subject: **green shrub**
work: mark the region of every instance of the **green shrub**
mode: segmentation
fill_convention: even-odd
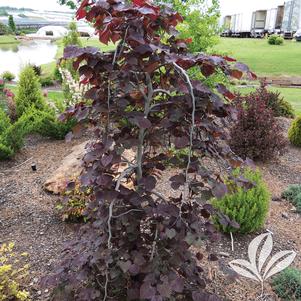
[[[3,93],[4,92],[5,84],[4,80],[0,78],[0,93]]]
[[[11,125],[10,120],[7,114],[0,108],[0,137],[2,133]]]
[[[32,106],[38,110],[45,110],[46,104],[42,94],[40,85],[39,80],[31,66],[26,66],[21,72],[19,81],[17,89],[16,100],[16,106],[17,116],[19,117]]]
[[[301,147],[301,116],[298,116],[292,123],[288,133],[288,137],[290,142],[294,145],[300,147]]]
[[[14,153],[22,148],[24,144],[24,140],[25,136],[31,133],[33,129],[34,125],[33,124],[33,119],[31,115],[24,114],[4,132],[2,136],[3,140],[7,146],[13,149]]]
[[[31,118],[34,120],[33,129],[34,132],[46,137],[47,137],[60,140],[65,138],[65,137],[71,130],[75,125],[76,124],[75,120],[70,120],[64,123],[58,120],[54,112],[50,111],[40,111],[34,110],[28,114],[31,114]]]
[[[64,139],[67,133],[70,132],[76,123],[75,120],[70,120],[65,123],[60,122],[57,118],[54,111],[49,110],[47,111],[41,111],[37,110],[33,107],[31,107],[13,124],[4,125],[5,130],[0,135],[0,160],[8,159],[14,156],[16,152],[22,148],[24,144],[24,139],[28,134],[32,133],[36,133],[41,135],[47,137],[55,139]]]
[[[268,43],[271,45],[282,45],[284,42],[284,38],[280,36],[276,35],[271,35],[268,39]]]
[[[54,81],[52,77],[51,76],[47,76],[45,77],[41,77],[40,79],[40,83],[42,87],[47,87],[52,86],[54,85]]]
[[[240,226],[239,230],[228,226],[224,226],[219,223],[216,217],[216,222],[220,230],[226,232],[251,233],[261,228],[264,224],[268,212],[269,202],[269,193],[259,171],[253,171],[247,168],[242,174],[244,178],[245,178],[255,185],[249,189],[246,189],[237,185],[230,179],[227,183],[229,193],[221,199],[213,199],[212,203],[215,208],[227,215],[230,219],[236,221]],[[234,171],[234,176],[238,176],[240,173],[240,169]]]
[[[12,72],[8,71],[4,71],[1,75],[2,78],[7,81],[11,81],[15,79],[15,76]]]
[[[272,285],[273,289],[279,297],[286,301],[301,301],[301,270],[293,268],[287,268],[279,274],[273,278]]]
[[[280,36],[279,36],[276,38],[275,45],[280,45],[284,44],[284,38]]]
[[[54,75],[53,73],[54,80],[56,80],[60,82],[61,84],[63,80],[63,79],[61,74],[57,66],[56,67],[54,71]]]
[[[28,276],[28,270],[29,266],[25,265],[20,267],[17,266],[21,259],[19,258],[29,256],[25,253],[18,255],[13,252],[14,244],[10,243],[8,244],[2,244],[0,247],[0,301],[29,301],[29,293],[21,288],[20,281],[21,281]]]
[[[6,145],[4,141],[1,141],[1,136],[0,138],[0,160],[6,160],[14,156],[14,151],[11,147]]]
[[[291,185],[282,193],[282,197],[290,202],[296,207],[297,211],[301,213],[301,185],[297,184],[293,184],[295,185]]]
[[[265,100],[268,108],[270,108],[273,112],[275,117],[283,117],[292,118],[296,115],[294,115],[294,111],[292,105],[282,97],[280,92],[276,91],[275,92],[267,90],[265,87],[262,87],[258,89],[258,91]]]
[[[289,185],[287,189],[282,193],[282,197],[287,200],[292,202],[297,196],[297,195],[301,193],[301,185],[295,184],[291,185]]]
[[[0,23],[0,35],[7,35],[12,33],[9,27],[4,24],[1,22]]]

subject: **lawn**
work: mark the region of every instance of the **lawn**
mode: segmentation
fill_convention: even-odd
[[[0,35],[0,44],[17,44],[20,42],[14,37],[16,36],[8,35]]]
[[[101,44],[97,38],[81,38],[81,40],[83,47],[96,47],[100,48],[100,50],[104,52],[107,51],[112,50],[116,47],[112,44],[107,45]],[[52,75],[54,71],[56,64],[55,60],[53,62],[46,64],[42,65],[42,70],[45,75]],[[63,43],[62,39],[59,40],[55,42],[58,46],[57,54],[56,55],[56,59],[62,58],[64,50]]]
[[[301,89],[295,88],[283,88],[273,87],[269,87],[269,90],[275,91],[279,91],[286,101],[287,100],[292,105],[296,114],[301,115]],[[238,91],[243,94],[247,94],[255,90],[255,88],[243,87],[239,88],[237,88],[234,90]]]
[[[232,56],[238,60],[245,63],[256,73],[261,76],[301,76],[301,43],[288,40],[286,40],[282,46],[269,45],[266,39],[248,39],[226,38],[221,38],[219,44],[214,47],[212,51],[215,51]]]
[[[48,91],[48,98],[49,100],[54,102],[55,103],[59,103],[63,101],[64,101],[64,93],[61,91]],[[9,88],[15,95],[17,91],[17,86],[15,85],[7,85],[8,89]],[[44,89],[47,90],[47,88]]]

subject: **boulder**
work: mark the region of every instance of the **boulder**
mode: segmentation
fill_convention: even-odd
[[[60,166],[53,174],[49,179],[47,179],[43,186],[46,191],[55,194],[60,194],[64,192],[67,184],[69,181],[79,177],[83,170],[82,163],[82,159],[84,155],[86,146],[88,142],[85,142],[81,144],[73,147],[71,154],[64,158]]]

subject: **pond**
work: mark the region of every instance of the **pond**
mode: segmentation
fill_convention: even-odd
[[[4,71],[10,71],[18,78],[19,73],[23,66],[29,63],[31,64],[40,65],[49,63],[55,60],[56,53],[58,48],[56,44],[49,41],[37,40],[32,41],[27,41],[20,44],[0,44],[0,74]]]

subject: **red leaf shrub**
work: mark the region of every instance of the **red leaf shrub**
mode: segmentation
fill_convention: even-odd
[[[237,122],[231,129],[230,133],[231,137],[229,144],[233,151],[244,159],[249,158],[255,161],[266,161],[283,152],[286,144],[284,137],[271,109],[267,107],[266,98],[261,96],[260,89],[257,93],[253,93],[247,96],[238,96],[235,102],[237,106]]]
[[[202,54],[194,55],[188,53],[185,41],[176,39],[175,27],[183,18],[168,7],[161,8],[146,0],[138,0],[133,3],[114,0],[88,1],[84,0],[78,10],[77,17],[84,18],[93,25],[101,41],[107,43],[119,40],[115,51],[103,53],[97,48],[80,48],[72,46],[65,49],[64,58],[74,59],[74,68],[78,69],[83,84],[89,84],[90,88],[86,95],[88,99],[67,110],[64,116],[75,118],[80,122],[87,122],[95,127],[95,139],[87,147],[87,152],[83,159],[85,170],[80,179],[82,188],[91,187],[93,193],[84,213],[88,221],[81,229],[78,240],[70,243],[59,271],[51,278],[57,286],[53,300],[159,300],[219,300],[204,291],[205,281],[198,260],[203,254],[194,255],[190,246],[199,244],[206,238],[216,239],[217,234],[210,219],[213,209],[211,205],[204,206],[194,199],[196,195],[216,196],[220,197],[227,193],[220,174],[204,168],[202,158],[206,156],[220,162],[227,172],[231,172],[232,164],[236,166],[243,162],[225,144],[227,135],[223,126],[225,119],[232,116],[233,109],[223,98],[230,99],[234,96],[223,86],[219,85],[219,91],[224,97],[214,93],[199,80],[191,81],[188,76],[189,68],[198,68],[206,78],[219,69],[227,75],[232,74],[232,61],[221,57]],[[157,188],[163,172],[172,160],[166,151],[172,147],[183,151],[178,167],[184,166],[183,171],[175,170],[170,179],[170,189],[175,189],[176,197],[163,196]],[[252,76],[247,66],[238,64],[233,67]],[[125,155],[126,149],[132,149],[135,158],[129,160]],[[125,165],[126,169],[121,172],[119,168]]]
[[[275,92],[267,90],[265,83],[261,83],[261,87],[256,90],[255,92],[250,94],[250,97],[259,97],[263,99],[267,106],[267,107],[271,109],[275,117],[282,117],[293,118],[294,116],[294,111],[292,105],[281,96],[280,92],[276,91]]]

